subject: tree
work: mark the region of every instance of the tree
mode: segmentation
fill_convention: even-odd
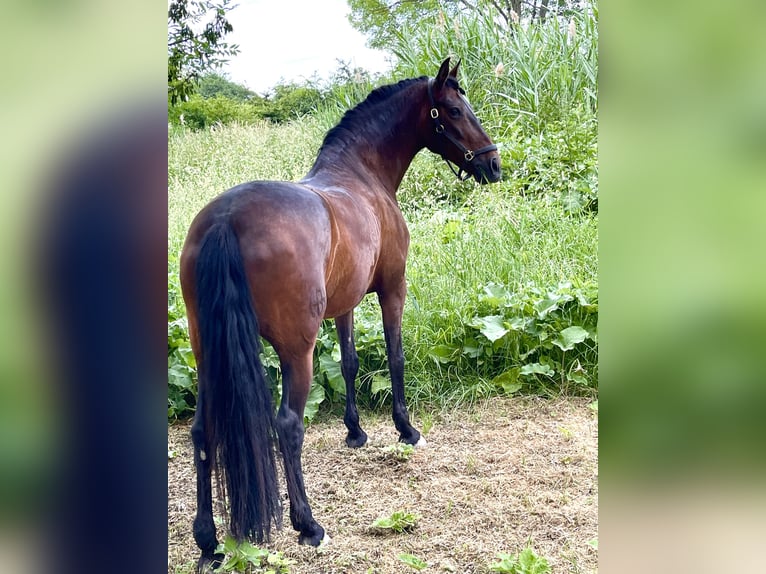
[[[245,101],[258,100],[262,99],[256,93],[242,85],[232,81],[220,74],[211,72],[200,77],[197,83],[197,92],[204,98],[212,98],[216,96],[223,96],[235,101]]]
[[[416,22],[422,19],[439,15],[449,18],[460,12],[475,11],[493,14],[503,21],[507,29],[512,29],[511,24],[523,21],[531,23],[544,21],[551,12],[568,17],[572,10],[582,9],[581,5],[589,3],[582,0],[553,0],[553,7],[550,0],[347,0],[351,11],[348,18],[353,27],[367,36],[369,47],[388,50],[394,43],[396,32],[406,23]]]
[[[168,97],[171,104],[186,100],[195,90],[195,84],[203,73],[216,69],[226,61],[226,57],[238,53],[238,46],[226,43],[222,38],[234,29],[226,17],[227,12],[236,6],[229,0],[175,0],[170,3],[168,11]]]
[[[403,0],[399,1],[381,0],[347,0],[351,11],[348,18],[353,27],[368,36],[368,44],[371,48],[386,49],[391,46],[397,30],[405,23],[415,21],[434,14],[440,10],[440,2],[436,0]]]

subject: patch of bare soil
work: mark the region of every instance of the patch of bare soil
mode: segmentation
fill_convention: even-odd
[[[412,571],[397,558],[402,553],[412,554],[429,563],[425,572],[487,573],[499,552],[517,553],[530,542],[537,554],[548,558],[553,574],[597,572],[597,551],[588,543],[597,537],[597,419],[587,400],[495,399],[481,405],[433,415],[426,448],[417,450],[408,461],[398,461],[384,449],[399,438],[389,417],[362,414],[362,425],[370,436],[367,446],[354,450],[344,446],[345,427],[339,418],[310,425],[306,430],[303,459],[306,488],[315,518],[326,528],[333,542],[322,551],[299,545],[285,509],[285,526],[268,546],[292,560],[292,574],[372,573],[383,574]],[[195,477],[188,423],[168,428],[168,449],[177,455],[168,461],[168,573],[173,574],[192,572],[199,553],[192,536],[192,524],[196,510]],[[402,509],[421,516],[416,529],[408,533],[383,535],[371,527],[373,520]],[[422,429],[424,421],[415,416],[415,425]]]

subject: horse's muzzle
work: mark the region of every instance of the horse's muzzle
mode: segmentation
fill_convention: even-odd
[[[475,169],[473,173],[475,180],[481,184],[493,183],[498,181],[501,179],[502,173],[500,165],[500,159],[498,154],[494,153],[493,155],[487,157],[485,161],[475,164]]]

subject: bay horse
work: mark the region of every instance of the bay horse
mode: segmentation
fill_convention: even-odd
[[[396,200],[397,189],[414,156],[424,147],[443,157],[461,180],[472,176],[481,184],[498,181],[501,176],[499,153],[477,120],[457,80],[459,62],[452,70],[447,57],[434,78],[413,78],[376,89],[326,134],[313,167],[299,183],[256,181],[236,186],[213,199],[192,221],[180,258],[180,279],[188,317],[189,334],[199,373],[197,408],[191,431],[197,479],[197,509],[193,537],[201,550],[200,571],[220,563],[212,507],[211,474],[214,470],[229,507],[230,532],[236,539],[269,540],[272,524],[281,528],[282,509],[278,489],[275,445],[281,450],[290,505],[290,519],[301,544],[320,545],[326,533],[313,517],[305,491],[301,462],[304,409],[312,380],[314,347],[322,319],[334,318],[341,351],[341,369],[346,385],[345,422],[348,447],[362,447],[368,438],[359,423],[355,394],[355,380],[359,366],[353,335],[353,310],[367,293],[376,293],[380,303],[393,395],[393,421],[401,442],[416,445],[426,442],[410,423],[404,395],[401,323],[406,290],[405,267],[410,235]],[[269,382],[259,356],[261,335],[278,353],[282,376],[282,396],[275,416]]]

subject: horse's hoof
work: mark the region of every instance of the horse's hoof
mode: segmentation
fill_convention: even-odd
[[[428,444],[425,438],[421,435],[417,442],[415,443],[414,447],[417,448],[425,448]]]
[[[317,524],[314,532],[310,534],[300,533],[298,541],[300,545],[308,545],[316,547],[319,547],[322,542],[327,535],[323,528]]]
[[[321,550],[329,546],[332,542],[332,540],[330,536],[325,532],[325,533],[318,547],[318,550]]]
[[[360,433],[354,436],[348,435],[345,440],[347,446],[351,448],[359,448],[365,445],[368,439],[367,435],[363,430]]]

